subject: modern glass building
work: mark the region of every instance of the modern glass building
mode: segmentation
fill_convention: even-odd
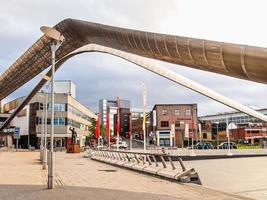
[[[85,106],[83,105],[72,96],[75,92],[74,90],[72,94],[68,93],[55,93],[55,101],[54,108],[55,112],[54,121],[54,130],[55,146],[61,147],[66,145],[67,138],[71,137],[71,132],[69,129],[70,127],[74,127],[76,131],[78,136],[78,140],[81,146],[85,146],[85,138],[90,134],[89,129],[91,122],[92,118],[97,118],[94,112],[93,112]],[[32,99],[29,104],[25,106],[23,110],[11,121],[10,126],[20,128],[20,135],[21,135],[19,143],[22,147],[26,148],[30,145],[39,148],[42,133],[44,132],[44,126],[45,122],[44,118],[45,114],[45,108],[46,106],[45,101],[46,97],[48,101],[47,104],[47,127],[48,137],[50,137],[51,129],[51,93],[38,92]],[[3,113],[12,113],[25,97],[21,97],[3,105]],[[60,91],[68,91],[62,89]],[[60,85],[62,86],[62,82]]]
[[[111,133],[112,135],[115,131],[114,130],[115,123],[114,125],[114,118],[117,113],[117,104],[116,100],[112,100],[102,99],[100,100],[99,101],[99,111],[101,115],[101,123],[105,126],[106,126],[107,118],[107,113],[109,110],[110,116],[110,125]],[[123,109],[129,109],[129,112],[131,107],[131,102],[128,100],[120,100],[120,108]],[[121,123],[121,126],[123,126],[123,120]]]
[[[228,120],[228,124],[232,122],[238,125],[253,123],[257,123],[261,124],[262,122],[262,121],[243,113],[239,112],[227,112],[223,113],[219,113],[214,115],[211,115],[201,116],[197,118],[201,121],[209,121],[212,123],[226,123],[226,119]],[[258,109],[257,111],[265,115],[267,115],[267,108],[262,108],[264,109]]]

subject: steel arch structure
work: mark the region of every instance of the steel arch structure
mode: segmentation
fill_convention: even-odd
[[[115,49],[94,44],[90,44],[77,49],[69,54],[65,56],[56,63],[56,70],[58,70],[62,65],[66,61],[74,56],[84,53],[91,52],[96,52],[105,53],[122,58],[123,59],[141,67],[152,72],[170,80],[176,83],[199,93],[225,105],[259,119],[267,122],[267,116],[264,115],[248,107],[241,104],[207,88],[187,78],[159,65],[139,56],[122,51]],[[0,128],[0,130],[6,127],[15,116],[22,110],[24,106],[28,104],[35,94],[44,86],[47,81],[44,77],[25,99],[16,109]],[[45,75],[49,77],[51,76],[51,70]]]
[[[110,26],[73,19],[65,19],[54,27],[63,34],[66,40],[57,52],[57,59],[60,59],[76,49],[88,44],[97,44],[126,52],[142,56],[182,65],[198,69],[226,75],[256,82],[267,83],[267,49],[258,47],[213,41],[148,32]],[[51,39],[45,36],[43,36],[36,42],[3,73],[0,77],[0,100],[1,100],[51,65],[51,56],[50,47]]]

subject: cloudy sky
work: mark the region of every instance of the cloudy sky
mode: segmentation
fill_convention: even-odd
[[[44,1],[38,0],[11,0],[5,1],[1,0],[0,7],[0,73],[2,73],[42,35],[38,27],[44,25],[52,26],[66,18],[74,18],[116,26],[183,36],[187,36],[206,39],[267,47],[267,31],[266,24],[267,14],[266,10],[267,2],[263,0],[201,0],[97,0],[48,0]],[[92,53],[77,56],[71,59],[56,73],[56,80],[72,80],[77,86],[77,97],[79,101],[96,111],[98,107],[98,100],[102,98],[114,98],[118,95],[122,98],[131,100],[133,107],[138,108],[142,106],[142,92],[141,81],[145,80],[148,90],[148,103],[151,107],[155,104],[162,103],[198,103],[199,115],[218,113],[230,110],[229,108],[171,82],[118,58],[108,55],[96,53]],[[192,69],[182,66],[160,62],[161,65],[169,68],[187,77],[243,104],[259,108],[267,107],[267,86],[262,84],[237,79]],[[31,81],[5,99],[5,102],[28,93],[40,78],[37,77]]]

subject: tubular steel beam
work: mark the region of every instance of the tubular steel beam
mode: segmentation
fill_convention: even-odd
[[[267,84],[267,49],[258,47],[220,42],[184,37],[155,33],[141,31],[115,27],[73,19],[65,19],[53,27],[64,35],[65,41],[59,49],[57,53],[57,61],[74,50],[88,44],[96,44],[138,55],[186,66],[193,68],[221,74]],[[7,96],[37,75],[51,65],[51,59],[50,45],[51,41],[47,36],[43,36],[36,42],[3,73],[0,77],[0,100]]]
[[[170,80],[181,85],[197,92],[212,99],[230,107],[237,110],[247,114],[263,121],[267,121],[267,116],[264,115],[252,109],[237,102],[226,97],[203,86],[187,78],[159,65],[141,57],[118,50],[102,46],[92,44],[90,45],[86,45],[72,52],[64,57],[56,63],[56,70],[66,61],[70,58],[74,56],[82,53],[91,52],[96,52],[107,53],[119,57],[135,64],[145,69],[157,74]],[[40,90],[47,80],[44,77],[11,115],[6,121],[0,128],[0,130],[7,126],[12,119],[22,110],[24,106],[28,104],[32,97]],[[47,71],[49,72],[45,75],[49,77],[51,76],[51,71]]]

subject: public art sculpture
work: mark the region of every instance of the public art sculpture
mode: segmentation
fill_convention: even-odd
[[[56,55],[58,62],[58,67],[65,62],[68,58],[80,53],[83,51],[74,52],[85,45],[94,44],[104,48],[108,48],[145,57],[182,65],[198,69],[226,75],[256,82],[267,83],[267,68],[265,63],[267,63],[267,49],[265,48],[219,42],[176,36],[147,32],[115,27],[83,21],[71,19],[66,19],[53,27],[64,35],[65,41],[58,50]],[[50,49],[51,39],[45,36],[43,36],[35,43],[13,64],[0,76],[0,100],[4,98],[11,93],[51,65],[51,53]],[[45,84],[46,80],[42,79],[26,99],[19,107],[17,111],[21,109],[34,94]],[[113,52],[98,49],[97,52],[111,53]],[[253,116],[258,117],[250,108],[250,112],[244,112],[248,114],[252,111]],[[259,119],[265,119],[265,116],[259,115]],[[94,51],[93,50],[83,50],[86,52]],[[113,55],[120,56],[120,51],[117,55]],[[12,115],[8,121],[13,117]],[[137,65],[142,66],[142,64]]]
[[[77,145],[77,139],[76,141],[77,135],[77,131],[76,133],[74,126],[72,129],[70,126],[69,130],[71,131],[71,144],[68,144],[67,147],[67,153],[80,153],[80,147],[78,143]]]
[[[70,126],[69,130],[71,131],[72,138],[71,136],[72,140],[71,139],[72,144],[76,144],[78,142],[76,141],[77,135],[77,131],[76,133],[75,128],[71,128]]]
[[[263,83],[267,83],[267,49],[258,47],[220,42],[169,35],[147,32],[115,27],[73,19],[65,19],[54,27],[65,36],[65,41],[56,53],[56,58],[59,59],[76,49],[87,44],[96,44],[151,58],[194,68],[226,75],[239,78]],[[0,76],[0,100],[2,99],[30,80],[51,65],[50,38],[43,36],[35,43]]]

